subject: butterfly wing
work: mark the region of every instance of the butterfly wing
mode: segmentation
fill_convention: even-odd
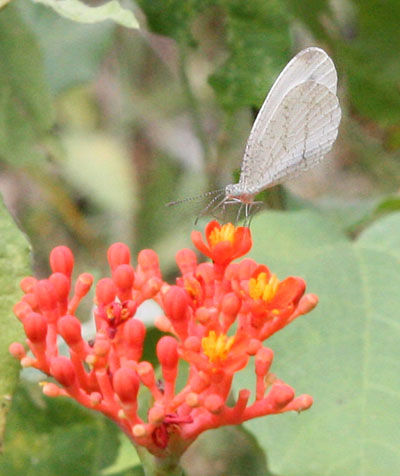
[[[291,156],[285,157],[269,155],[269,150],[274,147],[278,147],[279,143],[273,145],[274,141],[279,139],[279,134],[284,132],[283,128],[280,132],[276,126],[271,125],[272,118],[280,124],[285,115],[282,111],[283,101],[290,108],[294,108],[289,99],[285,99],[289,92],[302,84],[310,82],[309,88],[313,88],[315,84],[320,84],[336,97],[337,76],[334,64],[330,57],[320,48],[311,47],[301,51],[290,61],[278,77],[271,89],[258,114],[250,133],[243,160],[239,183],[241,190],[247,190],[254,189],[254,177],[258,177],[256,181],[261,185],[255,188],[261,190],[278,182],[290,177],[284,174],[284,169],[279,173],[280,179],[269,180],[269,176],[275,176],[274,170],[268,171],[270,167],[279,167],[276,161],[282,160],[286,162],[291,160]],[[307,153],[304,157],[306,161],[303,165],[299,161],[291,166],[291,170],[297,166],[302,170],[312,167],[323,158],[322,154],[328,152],[335,140],[340,119],[340,107],[337,103],[339,115],[334,117],[338,121],[337,125],[331,123],[331,127],[336,127],[336,134],[334,139],[328,142],[331,146],[322,148],[320,159],[307,160]],[[287,134],[280,138],[280,142],[284,144],[288,139]],[[285,144],[286,149],[290,148],[290,144]],[[274,131],[269,131],[269,127],[273,127]],[[271,134],[278,134],[274,139]],[[296,92],[293,96],[296,100]],[[307,107],[306,102],[303,107]]]
[[[321,161],[323,157],[331,148],[337,136],[341,115],[338,99],[334,93],[325,85],[308,80],[291,88],[281,100],[273,114],[268,120],[268,127],[263,128],[261,133],[253,138],[248,145],[243,162],[242,171],[239,183],[247,190],[255,193],[295,176],[300,172],[309,169]]]

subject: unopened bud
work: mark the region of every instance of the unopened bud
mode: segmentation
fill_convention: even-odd
[[[159,261],[158,256],[156,252],[150,249],[144,249],[139,252],[137,260],[140,267],[141,272],[148,276],[154,276],[161,277],[161,274],[159,266]]]
[[[107,253],[107,257],[110,265],[111,270],[113,270],[119,266],[119,265],[128,264],[130,263],[130,251],[127,245],[123,243],[118,242],[110,246]]]
[[[21,343],[17,342],[13,342],[9,347],[9,351],[12,356],[19,360],[20,360],[26,356],[26,352],[24,347]]]
[[[99,304],[107,305],[114,301],[117,294],[117,289],[115,284],[111,278],[104,278],[99,280],[96,287],[96,294],[97,300]]]
[[[79,275],[75,285],[75,289],[74,290],[77,297],[80,298],[84,297],[89,291],[93,283],[93,277],[91,274],[87,273],[83,273]]]
[[[176,257],[176,261],[182,275],[190,273],[195,273],[197,264],[197,259],[196,255],[194,251],[190,249],[182,249],[177,252]]]
[[[68,247],[64,246],[58,246],[51,251],[50,258],[50,264],[51,268],[54,273],[59,272],[64,274],[68,277],[71,276],[74,264],[74,259],[73,255],[71,251]]]
[[[79,320],[75,316],[71,315],[66,315],[59,320],[57,324],[58,331],[68,345],[68,346],[72,346],[83,340],[82,339],[81,330],[81,324]]]
[[[115,391],[118,395],[121,401],[125,403],[136,403],[137,395],[139,387],[139,379],[135,371],[127,367],[123,367],[118,369],[115,373],[113,377],[113,387]]]
[[[214,414],[218,414],[219,413],[223,410],[224,406],[225,403],[223,398],[219,395],[215,394],[212,394],[207,396],[204,402],[204,405],[207,410]]]
[[[47,319],[41,314],[32,312],[26,316],[23,322],[24,329],[28,339],[34,343],[39,343],[44,342],[46,337],[48,324],[47,323]]]
[[[42,390],[43,394],[49,397],[56,397],[61,395],[62,394],[62,390],[55,384],[50,382],[45,382],[42,387]]]
[[[62,273],[57,272],[52,274],[49,278],[50,283],[52,284],[53,288],[58,300],[62,302],[67,300],[69,295],[70,287],[70,280],[66,275]]]
[[[58,356],[60,357],[55,357],[51,359],[50,368],[51,375],[62,385],[65,387],[71,387],[75,381],[75,371],[72,363],[68,358],[63,356]]]
[[[137,438],[141,438],[147,435],[146,427],[142,424],[137,424],[132,427],[132,432],[133,436]]]
[[[113,270],[113,279],[115,283],[120,290],[124,291],[132,289],[134,281],[134,272],[133,267],[127,264],[121,264]]]
[[[33,277],[29,276],[30,277],[26,277],[21,280],[20,285],[21,288],[24,293],[30,293],[34,292],[35,286],[37,282],[37,279]]]

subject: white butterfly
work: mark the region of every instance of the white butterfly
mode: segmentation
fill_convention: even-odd
[[[226,186],[224,190],[216,196],[203,212],[207,212],[219,197],[224,193],[224,197],[212,210],[223,204],[238,202],[245,206],[246,218],[256,195],[263,190],[296,176],[300,173],[317,165],[331,148],[336,139],[341,118],[341,109],[336,95],[337,81],[337,74],[332,60],[321,48],[311,47],[301,51],[288,63],[275,82],[265,100],[256,118],[247,143],[242,164],[239,183]]]

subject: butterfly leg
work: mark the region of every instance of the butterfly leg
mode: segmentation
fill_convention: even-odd
[[[196,218],[194,224],[197,225],[199,218],[203,216],[210,210],[210,214],[211,213],[222,204],[225,202],[226,198],[227,197],[225,197],[214,206],[213,205],[221,196],[224,192],[222,192],[217,194],[200,213]]]
[[[240,202],[240,205],[237,213],[236,220],[236,225],[239,222],[241,213],[242,213],[243,207],[244,206],[243,202]]]

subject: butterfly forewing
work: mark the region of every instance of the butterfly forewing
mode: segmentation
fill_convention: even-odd
[[[316,165],[331,148],[336,138],[341,116],[340,108],[336,94],[337,75],[332,61],[323,50],[316,48],[307,48],[292,59],[277,79],[266,99],[254,123],[245,151],[239,184],[243,190],[259,191],[296,175],[300,172]]]
[[[332,146],[337,136],[341,115],[338,99],[326,86],[308,81],[294,87],[283,99],[270,121],[268,129],[251,145],[250,154],[244,162],[242,169],[243,183],[248,182],[246,186],[250,189],[259,191],[293,177],[300,172],[308,169],[319,163]]]
[[[287,65],[280,74],[272,87],[263,104],[255,121],[248,140],[248,147],[253,139],[264,133],[268,125],[270,119],[286,94],[294,87],[302,83],[310,80],[327,87],[332,93],[336,94],[337,82],[337,74],[332,59],[322,50],[315,47],[310,47],[298,53]]]

